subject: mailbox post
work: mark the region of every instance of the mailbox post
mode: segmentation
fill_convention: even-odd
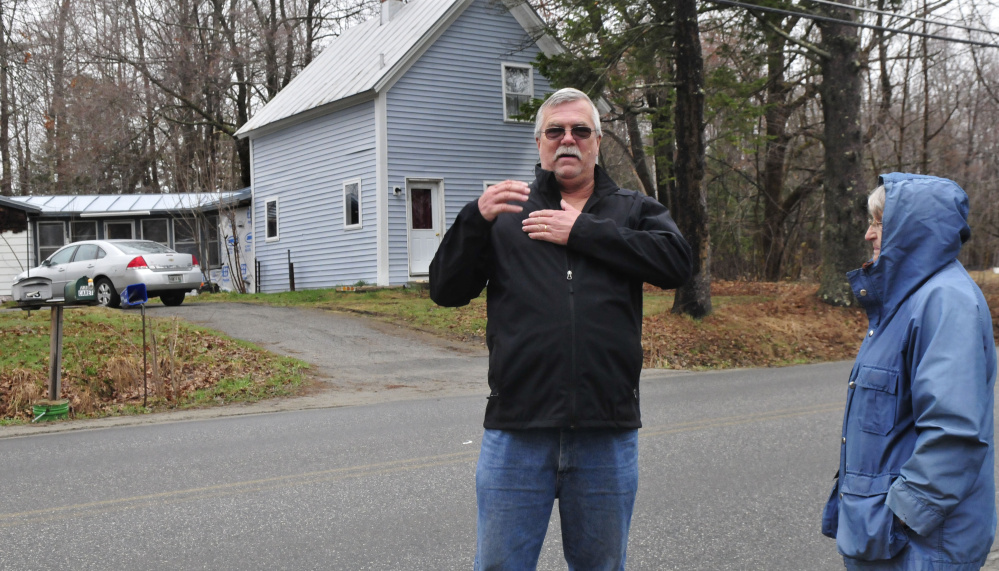
[[[62,298],[54,297],[50,280],[43,278],[30,278],[15,285],[15,298],[22,309],[29,310],[51,307],[51,323],[48,396],[48,401],[34,405],[35,422],[46,416],[56,417],[65,416],[68,410],[68,403],[58,401],[61,390],[61,371],[63,336],[63,311],[65,307],[97,305],[97,302],[93,279],[84,277],[65,285]]]
[[[146,370],[147,370],[146,353],[146,323],[144,310],[144,306],[148,299],[146,285],[142,283],[127,285],[122,295],[122,303],[127,306],[139,306],[142,317],[142,325],[143,371],[143,407],[147,407],[147,398],[148,392]]]

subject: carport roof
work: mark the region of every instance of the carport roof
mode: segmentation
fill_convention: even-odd
[[[139,194],[127,195],[64,195],[0,197],[0,205],[43,216],[103,215],[120,216],[162,213],[172,213],[196,210],[217,210],[220,205],[230,206],[249,201],[251,197],[250,187],[242,190],[213,193]]]

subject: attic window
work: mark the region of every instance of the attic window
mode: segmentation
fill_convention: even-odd
[[[533,69],[530,65],[502,63],[504,114],[504,120],[509,121],[523,121],[515,117],[520,113],[520,107],[531,100],[534,94],[533,83]]]

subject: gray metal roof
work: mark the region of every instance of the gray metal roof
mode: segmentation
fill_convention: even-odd
[[[409,0],[384,26],[378,15],[346,30],[280,92],[236,132],[237,137],[249,136],[251,132],[315,109],[354,98],[359,101],[380,91],[392,82],[400,71],[404,71],[444,27],[448,26],[471,4],[473,0]],[[541,37],[543,23],[527,3],[520,0],[501,0],[532,37]],[[552,38],[542,37],[538,41],[539,48],[551,55],[562,50]]]
[[[32,213],[36,213],[41,211],[40,207],[28,205],[16,200],[12,197],[0,196],[0,207],[12,208]]]
[[[132,213],[153,213],[176,212],[191,210],[216,210],[220,203],[227,205],[247,201],[251,198],[251,192],[248,188],[240,191],[231,191],[216,193],[134,194],[136,195],[64,195],[4,197],[0,204],[42,215],[82,215],[87,214],[126,215]]]

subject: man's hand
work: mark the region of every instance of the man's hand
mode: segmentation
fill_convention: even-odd
[[[523,230],[533,239],[547,241],[564,246],[567,242],[573,225],[581,212],[573,207],[563,199],[561,203],[563,210],[541,210],[530,213],[529,217],[523,220]]]
[[[494,221],[498,214],[505,212],[517,213],[522,211],[523,207],[517,204],[510,204],[511,201],[523,202],[527,200],[530,192],[528,184],[521,181],[507,180],[492,186],[488,187],[478,200],[479,211],[483,218],[490,222]]]

